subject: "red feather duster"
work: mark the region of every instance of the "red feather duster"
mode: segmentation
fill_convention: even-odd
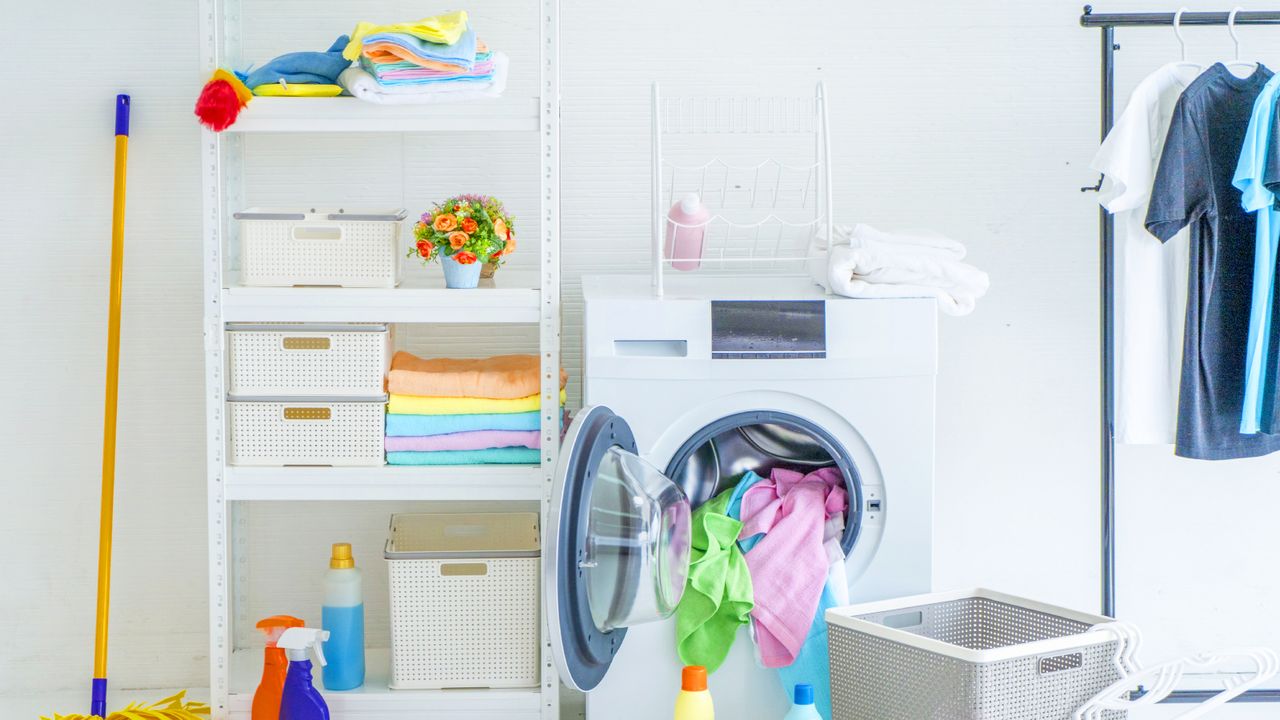
[[[231,73],[219,69],[214,74],[210,81],[205,85],[195,103],[195,114],[203,125],[216,132],[221,132],[234,123],[243,107],[247,105],[252,96],[248,88]]]

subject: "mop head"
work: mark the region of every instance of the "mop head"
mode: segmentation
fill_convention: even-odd
[[[42,716],[40,720],[207,720],[211,711],[207,704],[185,700],[185,691],[149,705],[132,704],[120,711],[111,712],[104,718],[80,714],[62,715],[57,713],[51,717]]]
[[[218,68],[203,88],[195,104],[195,114],[203,125],[216,132],[221,132],[234,123],[243,107],[253,98],[252,93],[244,83],[232,73]]]

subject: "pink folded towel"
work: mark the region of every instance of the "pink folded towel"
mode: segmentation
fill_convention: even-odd
[[[829,518],[846,511],[848,500],[843,476],[837,468],[822,468],[806,475],[783,469],[774,469],[769,478],[754,485],[743,494],[741,516],[744,524],[740,538],[765,533],[763,537],[746,556],[754,588],[754,607],[752,611],[762,663],[767,667],[787,667],[794,662],[808,635],[829,570],[829,554],[824,545],[824,528]]]
[[[512,447],[539,448],[539,431],[479,430],[432,436],[402,436],[385,438],[385,449],[389,452],[421,452],[475,450]]]

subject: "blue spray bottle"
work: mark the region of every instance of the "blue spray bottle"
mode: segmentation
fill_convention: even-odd
[[[312,664],[308,656],[308,652],[314,652],[317,661],[322,668],[326,663],[320,644],[329,638],[329,632],[312,628],[296,627],[285,630],[277,642],[277,647],[287,652],[289,664],[280,705],[280,720],[330,720],[329,710],[321,694],[315,687],[312,675]]]

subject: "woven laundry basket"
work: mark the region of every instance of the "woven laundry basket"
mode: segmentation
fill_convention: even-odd
[[[298,465],[329,466],[382,466],[385,460],[384,450],[385,396],[358,400],[248,398],[228,397],[227,407],[229,443],[228,463],[240,466],[275,466]]]
[[[289,396],[366,397],[377,396],[385,393],[385,378],[391,358],[392,333],[386,324],[228,324],[227,341],[229,370],[228,393],[235,396]]]
[[[246,286],[332,286],[366,288],[395,288],[399,280],[400,237],[405,210],[387,210],[356,212],[253,208],[234,214],[240,222],[240,283]]]
[[[830,653],[833,720],[1069,720],[1077,709],[1121,676],[1114,662],[1120,641],[1112,631],[1091,627],[1112,621],[1108,618],[1069,610],[988,590],[976,590],[930,594],[832,609],[826,613]],[[1126,718],[1126,712],[1116,711],[1105,716],[1110,720]]]
[[[391,689],[492,688],[531,687],[539,685],[540,609],[539,597],[540,547],[537,513],[488,513],[480,514],[393,514],[386,548],[390,585],[391,645]]]

